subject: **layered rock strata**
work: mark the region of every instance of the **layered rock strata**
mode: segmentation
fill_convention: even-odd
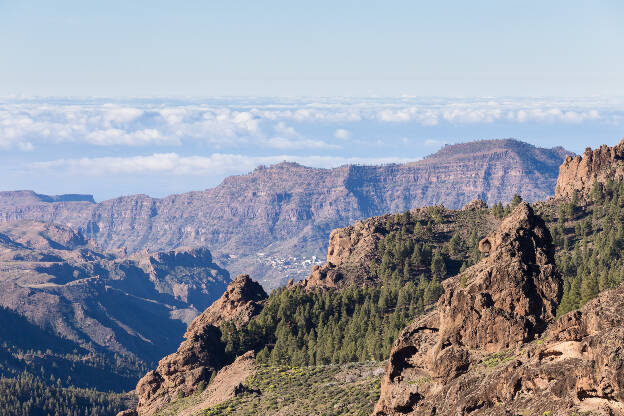
[[[305,278],[310,267],[300,262],[301,256],[323,256],[327,248],[327,236],[331,230],[371,216],[437,204],[456,209],[476,198],[481,198],[491,204],[498,201],[509,202],[516,192],[529,202],[552,196],[559,166],[568,152],[561,148],[543,149],[515,140],[508,139],[473,142],[446,146],[436,153],[413,163],[376,166],[343,166],[332,169],[319,169],[288,163],[259,168],[248,174],[226,178],[219,186],[206,190],[173,195],[158,199],[143,195],[124,196],[95,204],[86,198],[48,197],[27,191],[0,192],[0,222],[29,219],[60,223],[77,228],[107,250],[127,247],[130,253],[148,249],[152,251],[168,250],[182,246],[208,246],[223,266],[235,274],[243,271],[262,276],[265,287],[273,287],[286,282],[286,277]]]

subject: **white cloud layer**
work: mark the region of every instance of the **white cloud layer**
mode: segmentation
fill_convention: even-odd
[[[344,140],[348,140],[351,136],[351,133],[348,131],[350,130],[342,129],[337,129],[334,134],[334,136],[338,139]]]
[[[214,175],[223,175],[252,170],[260,165],[269,165],[287,161],[296,162],[306,166],[328,168],[349,164],[371,165],[375,164],[406,163],[415,160],[406,158],[365,158],[351,157],[282,155],[272,156],[250,156],[238,154],[226,154],[216,153],[209,156],[181,156],[175,153],[158,153],[145,156],[62,159],[31,164],[32,169],[39,171],[97,176],[135,174]]]
[[[500,99],[488,98],[450,99],[400,97],[394,98],[261,99],[257,98],[190,100],[185,101],[166,99],[116,101],[112,100],[30,99],[16,99],[0,100],[0,149],[32,150],[42,144],[76,143],[97,146],[179,146],[189,143],[203,143],[219,149],[235,146],[254,146],[285,150],[300,149],[336,149],[351,136],[352,126],[363,122],[383,125],[402,123],[414,123],[420,126],[486,124],[499,122],[512,123],[558,123],[571,124],[587,122],[619,123],[624,120],[624,101],[620,99],[591,98],[571,99],[526,98]],[[312,134],[306,131],[306,126],[329,129],[326,134]],[[336,142],[327,142],[327,136]]]

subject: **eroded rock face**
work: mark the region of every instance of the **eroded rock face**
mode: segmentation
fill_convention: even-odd
[[[578,192],[582,195],[586,195],[590,193],[594,182],[605,183],[610,179],[615,180],[622,180],[624,177],[624,138],[617,146],[610,147],[603,145],[594,150],[588,147],[582,156],[567,156],[559,169],[559,174],[556,186],[555,197],[567,197],[572,196],[574,192]]]
[[[487,203],[481,199],[476,199],[467,204],[462,207],[462,210],[466,211],[475,210],[487,209],[488,207]]]
[[[319,287],[324,288],[334,288],[347,286],[355,283],[363,285],[374,282],[367,269],[369,263],[374,257],[377,244],[384,237],[379,231],[376,218],[363,221],[357,221],[354,225],[333,230],[330,234],[327,257],[327,262],[319,266],[314,266],[311,275],[301,282],[302,286],[311,289]]]
[[[145,252],[135,254],[132,258],[136,260],[141,268],[146,272],[158,291],[172,295],[177,299],[191,305],[200,312],[217,300],[226,287],[229,280],[225,281],[221,276],[228,273],[214,264],[211,252],[205,247],[180,247],[173,250],[153,253]]]
[[[221,334],[218,328],[211,325],[207,325],[191,334],[187,333],[186,338],[180,346],[177,352],[162,359],[159,363],[157,369],[149,372],[138,382],[136,390],[139,400],[137,410],[140,415],[151,415],[162,406],[179,396],[186,396],[194,392],[201,381],[208,382],[212,373],[222,367],[224,363],[224,347],[220,341]]]
[[[201,411],[226,401],[246,392],[260,392],[249,388],[244,385],[245,380],[255,374],[257,370],[257,366],[255,360],[255,354],[252,350],[248,352],[236,358],[233,363],[222,368],[216,375],[213,380],[201,394],[196,399],[197,403],[178,412],[175,416],[194,416],[201,413]]]
[[[523,345],[521,349],[504,350],[496,354],[484,355],[480,363],[472,362],[469,370],[444,382],[442,378],[416,372],[428,363],[436,333],[413,324],[402,335],[398,343],[409,343],[410,350],[394,350],[389,367],[395,370],[394,378],[387,375],[382,388],[382,398],[376,409],[376,415],[539,415],[550,414],[554,416],[581,414],[617,416],[624,414],[624,364],[622,357],[624,341],[624,286],[602,294],[579,310],[564,315],[549,327],[541,339]],[[422,354],[409,355],[416,350]],[[454,360],[444,360],[448,363],[459,362]]]
[[[381,396],[375,411],[375,415],[426,414],[441,414],[446,415],[465,414],[495,406],[496,401],[484,401],[474,394],[485,375],[479,372],[482,360],[491,354],[510,354],[539,337],[554,320],[556,307],[561,296],[562,282],[555,270],[551,237],[542,219],[536,216],[528,204],[522,203],[500,225],[498,230],[481,241],[480,248],[488,256],[461,274],[445,282],[445,293],[438,302],[436,309],[412,323],[401,333],[392,350],[382,388]]]
[[[238,275],[228,286],[223,295],[194,320],[189,327],[187,331],[188,335],[207,325],[218,327],[222,322],[227,321],[233,322],[238,328],[248,323],[250,319],[256,315],[261,311],[264,301],[268,296],[260,284],[254,281],[247,275]]]
[[[268,296],[259,284],[250,279],[248,275],[241,275],[229,284],[224,295],[191,323],[177,352],[162,359],[159,363],[157,369],[146,374],[137,385],[138,404],[137,411],[139,415],[151,415],[171,401],[181,396],[187,396],[195,391],[201,381],[208,383],[213,371],[217,371],[226,364],[225,346],[220,341],[221,333],[217,326],[226,321],[232,321],[238,325],[244,325],[261,310],[263,300]]]
[[[534,215],[531,207],[523,202],[500,225],[498,231],[480,241],[479,248],[489,256],[462,275],[466,282],[466,288],[450,283],[438,304],[440,314],[441,344],[449,343],[473,349],[478,348],[491,352],[519,345],[532,340],[543,331],[548,323],[554,320],[557,305],[561,295],[561,280],[554,269],[554,259],[551,237],[542,219]]]

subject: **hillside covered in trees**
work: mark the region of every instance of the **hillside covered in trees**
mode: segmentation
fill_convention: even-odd
[[[523,199],[516,195],[509,205],[494,204],[491,208],[482,203],[475,203],[459,211],[436,207],[373,218],[366,221],[374,224],[374,233],[382,236],[367,256],[353,249],[361,264],[359,269],[352,263],[335,266],[333,272],[339,276],[344,266],[343,285],[318,287],[296,284],[273,291],[261,312],[240,329],[227,321],[220,326],[221,338],[226,354],[233,358],[253,348],[257,353],[256,362],[268,370],[282,366],[293,368],[382,361],[386,359],[397,336],[406,325],[431,308],[443,292],[442,281],[459,273],[484,257],[477,247],[481,238],[499,224]],[[563,297],[557,309],[557,317],[579,308],[605,290],[617,287],[623,280],[623,258],[624,182],[611,180],[603,184],[595,182],[587,196],[576,192],[568,198],[559,198],[533,204],[536,214],[542,216],[552,236],[557,267],[563,279]],[[219,406],[223,414],[251,414]],[[360,281],[349,279],[358,269],[357,275],[367,275]],[[354,227],[349,233],[359,233],[367,227]],[[349,414],[344,410],[322,414]],[[360,237],[356,245],[367,239]],[[232,400],[244,402],[250,398]]]
[[[420,316],[431,312],[436,302],[444,293],[443,282],[482,260],[485,255],[478,243],[500,224],[523,199],[517,194],[508,205],[497,203],[489,207],[482,201],[474,201],[458,211],[435,206],[371,218],[331,233],[328,263],[313,269],[308,279],[274,290],[267,299],[258,301],[262,306],[242,324],[221,318],[211,334],[219,336],[209,346],[213,357],[217,356],[221,367],[250,350],[255,351],[256,375],[243,383],[242,390],[221,404],[208,406],[207,414],[253,414],[254,404],[261,403],[272,415],[287,405],[275,397],[285,394],[294,399],[300,394],[307,410],[313,401],[305,394],[318,394],[323,373],[339,378],[343,371],[361,366],[378,369],[389,356],[397,337],[403,329]],[[617,176],[603,181],[593,180],[588,191],[577,191],[532,204],[535,214],[543,218],[552,238],[557,271],[563,279],[563,295],[556,311],[557,317],[578,309],[604,291],[619,286],[623,279],[624,209],[624,181]],[[20,363],[2,367],[4,387],[11,397],[17,397],[30,389],[48,398],[36,406],[43,409],[71,409],[79,414],[88,408],[103,416],[127,406],[122,404],[125,397],[80,389],[82,373],[89,378],[102,359],[92,355],[79,356],[84,353],[70,345],[51,352],[68,361],[66,366],[46,367],[45,362],[23,358],[50,355],[41,353],[47,335],[41,333],[42,341],[18,339],[20,333],[5,333],[4,353],[7,363]],[[217,388],[212,382],[219,379],[219,366],[205,374],[205,379],[178,393],[160,413],[170,414],[200,400]],[[367,373],[349,388],[359,414],[371,412],[380,376]],[[284,374],[297,378],[300,373],[315,375],[300,391],[282,385]],[[325,409],[321,414],[349,415],[348,394],[341,391],[346,405],[336,402],[333,410]],[[9,326],[15,325],[9,312],[3,315]],[[305,414],[303,409],[291,408],[293,414]],[[193,348],[193,338],[188,338],[188,348]],[[18,409],[16,400],[7,407]],[[231,407],[236,403],[245,404],[242,408]],[[30,349],[11,345],[31,345]]]

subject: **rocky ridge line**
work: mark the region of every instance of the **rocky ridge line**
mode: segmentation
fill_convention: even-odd
[[[515,140],[508,139],[473,142],[447,146],[434,154],[414,163],[377,166],[347,165],[332,169],[311,168],[292,163],[282,163],[268,167],[259,168],[248,174],[228,177],[216,188],[168,196],[161,199],[140,195],[124,196],[95,204],[82,201],[46,202],[33,193],[23,192],[0,193],[0,222],[30,219],[60,223],[77,228],[103,248],[109,250],[126,247],[130,253],[148,249],[152,251],[168,250],[181,246],[207,246],[221,265],[234,274],[246,272],[263,277],[262,285],[271,288],[285,283],[287,277],[305,278],[310,268],[301,261],[301,257],[324,256],[327,249],[327,236],[332,230],[372,216],[400,212],[418,207],[440,204],[455,209],[479,197],[489,203],[509,201],[516,192],[529,202],[552,196],[559,165],[568,152],[561,148],[543,149]]]
[[[549,323],[554,321],[556,307],[562,291],[562,282],[554,267],[553,249],[549,233],[544,223],[527,203],[521,203],[500,225],[497,231],[482,240],[478,248],[489,256],[459,275],[445,281],[445,293],[433,311],[410,324],[401,334],[392,349],[380,399],[376,407],[376,415],[423,414],[460,414],[469,413],[481,405],[479,397],[469,394],[470,386],[479,384],[474,370],[487,355],[507,350],[516,350],[539,337]]]
[[[618,144],[612,147],[604,145],[594,150],[588,147],[582,156],[567,156],[560,168],[555,190],[555,197],[570,197],[576,192],[586,197],[591,191],[594,182],[604,184],[609,180],[620,180],[624,179],[624,139]]]

